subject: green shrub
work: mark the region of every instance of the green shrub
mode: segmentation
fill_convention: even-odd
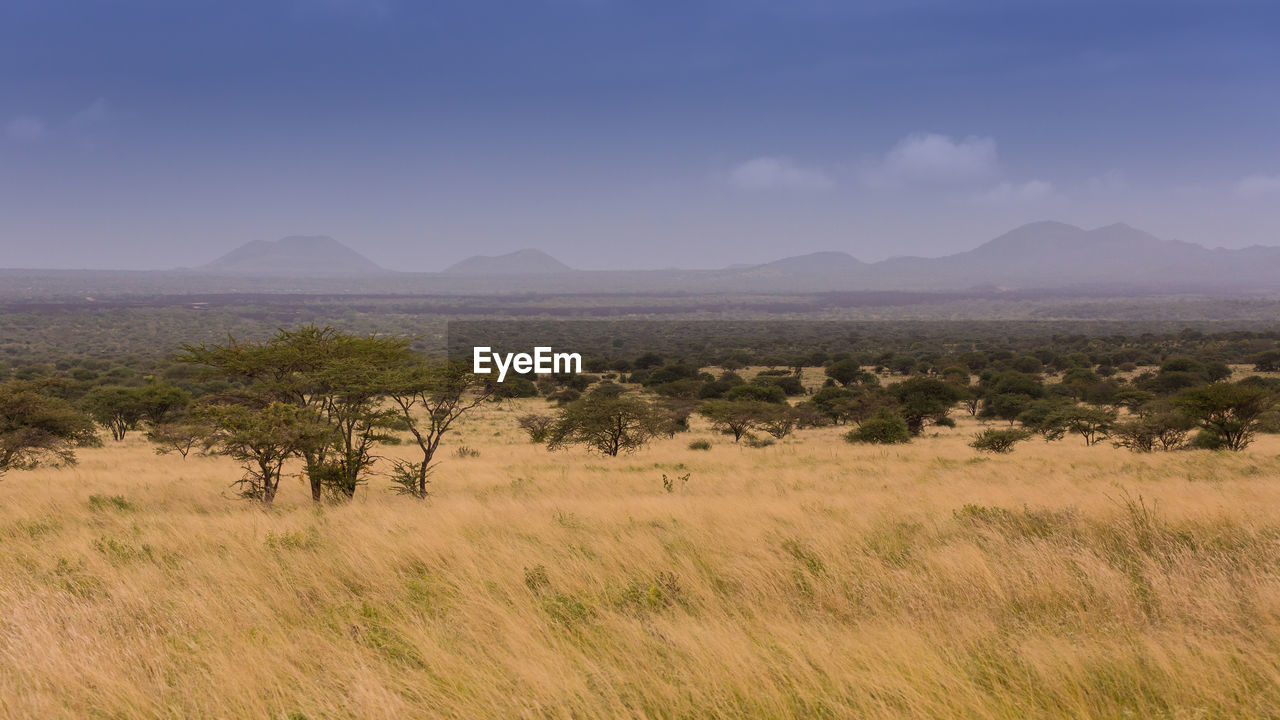
[[[725,398],[731,401],[738,401],[743,400],[779,404],[786,403],[786,395],[783,389],[775,385],[769,386],[750,384],[745,384],[734,387],[725,394]]]
[[[690,442],[687,447],[691,450],[710,450],[712,446],[708,440],[703,439],[699,439]]]
[[[1193,449],[1214,450],[1223,450],[1227,448],[1227,443],[1220,434],[1208,429],[1203,429],[1197,432],[1190,443],[1189,447]]]
[[[848,432],[844,436],[845,440],[852,443],[889,444],[908,443],[911,437],[906,420],[896,413],[887,409],[882,409],[865,421],[857,428]]]
[[[1016,444],[1027,439],[1032,435],[1030,431],[1018,429],[993,429],[987,429],[976,435],[970,446],[981,452],[1004,453],[1010,453]]]

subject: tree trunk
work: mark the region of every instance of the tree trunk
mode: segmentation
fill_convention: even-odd
[[[317,460],[314,453],[304,453],[305,469],[305,473],[309,480],[313,502],[319,504],[322,499],[322,493],[323,489],[319,473],[313,471]]]

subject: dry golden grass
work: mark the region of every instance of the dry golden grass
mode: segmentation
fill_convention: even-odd
[[[276,508],[264,511],[231,496],[237,466],[222,458],[156,457],[140,438],[82,453],[78,468],[9,474],[0,484],[0,716],[20,718],[939,717],[1234,718],[1280,716],[1280,438],[1266,437],[1239,456],[1192,452],[1141,456],[1077,441],[1025,443],[1011,456],[979,458],[967,446],[973,423],[893,449],[849,446],[835,429],[805,431],[770,448],[744,449],[702,429],[618,459],[546,451],[526,442],[513,420],[529,404],[489,409],[452,438],[427,503],[393,495],[378,479],[350,505],[313,509],[299,480],[288,480]],[[685,449],[698,436],[713,440],[710,452]],[[480,456],[456,459],[450,451],[464,442]]]

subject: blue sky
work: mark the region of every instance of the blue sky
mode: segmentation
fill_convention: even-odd
[[[967,249],[1023,222],[1051,218],[1090,227],[1123,220],[1163,236],[1228,247],[1280,242],[1280,6],[1268,2],[1033,0],[934,1],[696,0],[651,3],[602,0],[441,1],[359,0],[7,0],[0,7],[0,267],[161,268],[201,264],[246,241],[301,234],[331,234],[389,268],[432,271],[471,254],[539,247],[578,267],[711,267],[821,250],[842,250],[869,261],[902,254],[935,255]]]

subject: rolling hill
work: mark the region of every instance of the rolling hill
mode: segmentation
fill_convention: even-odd
[[[274,241],[259,240],[250,242],[197,269],[201,272],[224,275],[256,275],[317,277],[378,273],[386,272],[372,261],[331,237],[323,236],[290,236]]]
[[[465,259],[442,272],[389,272],[330,237],[296,237],[249,243],[201,268],[178,271],[104,271],[0,270],[0,295],[23,296],[108,293],[120,289],[137,292],[176,288],[182,292],[325,292],[413,294],[610,293],[741,293],[888,292],[924,293],[1062,290],[1089,295],[1113,292],[1219,294],[1280,292],[1280,247],[1256,246],[1239,249],[1211,249],[1191,243],[1162,239],[1122,223],[1087,229],[1059,222],[1037,222],[1021,226],[970,250],[940,257],[899,257],[868,264],[843,251],[816,252],[748,266],[734,265],[714,270],[576,270],[538,249]]]
[[[514,252],[496,256],[483,256],[479,255],[467,258],[449,267],[442,272],[447,275],[491,276],[496,275],[541,275],[574,272],[574,269],[542,251],[534,249],[523,249]]]
[[[874,263],[811,262],[807,259],[843,254],[822,253],[780,260],[753,268],[780,270],[799,288],[837,275],[851,289],[955,290],[983,286],[1007,288],[1056,288],[1085,286],[1199,288],[1280,288],[1280,248],[1259,246],[1236,250],[1210,249],[1192,243],[1162,239],[1120,222],[1090,230],[1059,222],[1038,222],[1020,226],[971,250],[936,258],[900,257]]]

